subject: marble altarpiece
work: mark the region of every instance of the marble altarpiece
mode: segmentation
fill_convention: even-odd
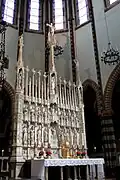
[[[28,67],[24,67],[22,57],[23,39],[23,35],[19,39],[19,53],[17,66],[16,71],[16,76],[15,99],[15,113],[14,115],[15,119],[13,135],[14,136],[12,158],[19,162],[19,161],[23,161],[28,159],[32,159],[39,156],[39,152],[41,147],[45,149],[50,145],[52,153],[52,158],[59,158],[63,155],[62,152],[62,148],[66,142],[69,149],[69,155],[74,156],[77,150],[77,148],[81,149],[84,147],[85,151],[87,149],[86,144],[85,124],[84,119],[84,110],[82,88],[81,82],[78,74],[79,68],[79,63],[75,60],[77,72],[77,83],[75,84],[69,81],[64,80],[57,76],[54,60],[54,48],[56,41],[55,42],[54,27],[48,24],[50,30],[48,36],[48,41],[50,48],[49,73],[38,71],[34,69],[30,70]]]

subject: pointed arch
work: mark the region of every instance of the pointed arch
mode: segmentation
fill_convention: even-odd
[[[88,86],[92,87],[96,94],[96,99],[98,111],[98,115],[101,111],[100,106],[100,101],[99,90],[98,86],[96,82],[90,79],[88,79],[84,81],[83,84],[83,90],[85,91],[86,90]]]
[[[10,97],[12,105],[12,110],[11,108],[12,112],[12,118],[13,116],[14,110],[15,98],[15,94],[14,90],[10,84],[6,81],[4,83],[4,88],[8,93]]]
[[[88,5],[88,0],[76,0],[75,3],[76,1],[75,6],[75,12],[76,22],[76,26],[82,25],[84,23],[88,21],[89,14]]]
[[[51,6],[51,13],[52,21],[55,25],[56,31],[59,30],[67,29],[67,2],[63,0],[52,0],[51,3],[52,3]]]
[[[41,0],[27,0],[26,3],[27,1],[26,5],[27,9],[26,14],[26,28],[27,30],[38,31],[42,32],[43,30],[43,8],[44,2]]]
[[[120,77],[120,64],[118,64],[114,69],[109,77],[107,82],[106,85],[104,92],[104,96],[105,108],[108,112],[112,112],[112,96],[113,90],[115,86],[116,82]]]
[[[7,22],[7,23],[14,24],[14,19],[15,15],[16,5],[17,3],[16,2],[18,1],[14,0],[6,0],[1,3],[3,3],[2,7],[3,15],[3,20]]]

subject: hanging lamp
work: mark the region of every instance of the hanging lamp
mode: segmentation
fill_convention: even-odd
[[[102,52],[101,58],[101,62],[102,60],[105,64],[112,65],[110,64],[114,65],[120,62],[120,54],[118,50],[113,48],[111,43],[110,40],[109,35],[107,22],[106,18],[106,14],[104,14],[106,27],[108,40],[108,47],[106,51]]]

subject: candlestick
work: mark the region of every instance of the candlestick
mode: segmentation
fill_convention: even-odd
[[[4,150],[2,148],[2,156],[4,156]]]

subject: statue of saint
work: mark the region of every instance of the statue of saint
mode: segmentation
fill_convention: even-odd
[[[58,140],[56,130],[52,128],[51,131],[51,145],[53,148],[57,148],[58,144]]]
[[[18,58],[17,67],[22,68],[23,66],[22,54],[23,42],[23,33],[19,38],[18,42],[19,48]]]
[[[34,126],[31,126],[30,133],[30,144],[33,145],[34,145]]]
[[[47,127],[45,127],[44,130],[44,142],[47,142],[48,140],[48,136]]]
[[[42,141],[42,126],[40,125],[37,131],[37,139],[38,145],[40,145]]]
[[[74,62],[76,66],[76,70],[77,82],[78,82],[80,87],[82,87],[82,84],[80,80],[80,74],[79,76],[80,69],[79,64],[79,60],[75,59],[74,58]]]
[[[26,145],[27,145],[27,124],[25,124],[23,128],[23,144]]]

